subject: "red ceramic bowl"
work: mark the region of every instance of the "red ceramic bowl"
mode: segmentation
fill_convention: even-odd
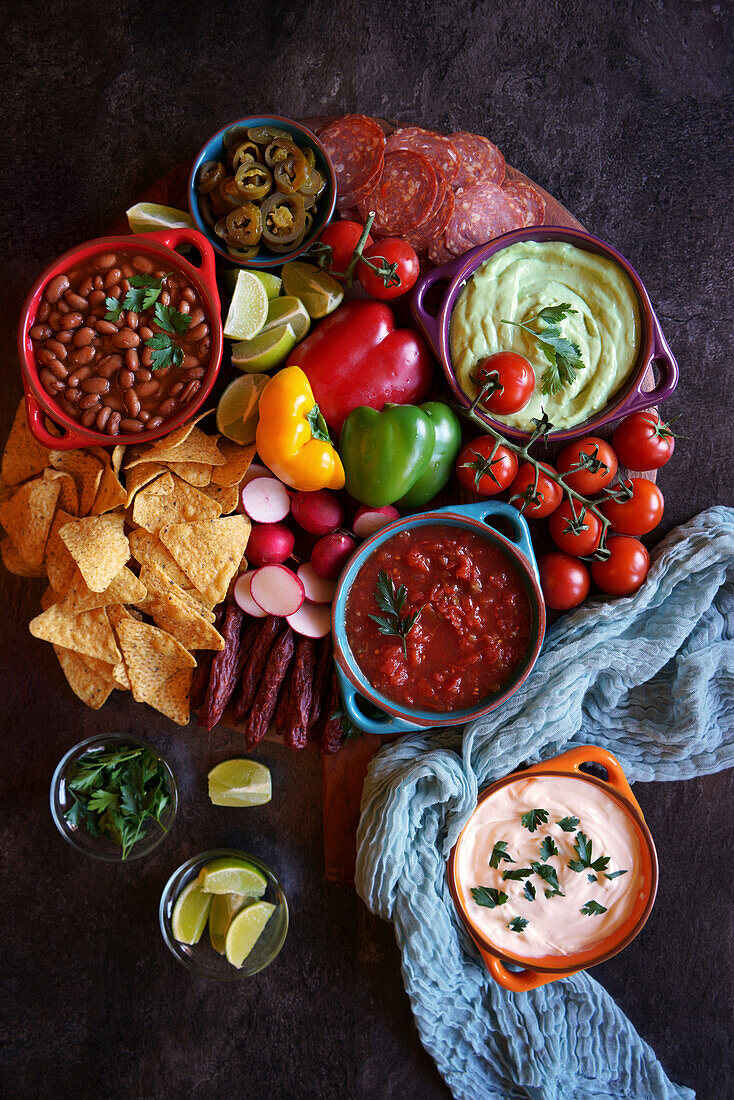
[[[28,424],[35,438],[47,448],[63,450],[95,446],[133,445],[163,437],[190,419],[201,408],[213,388],[221,363],[223,344],[223,332],[216,280],[215,255],[208,241],[200,232],[187,228],[174,228],[159,232],[101,238],[81,244],[63,254],[36,280],[24,304],[18,331],[18,349],[26,398]],[[157,263],[181,272],[196,289],[202,300],[211,332],[212,348],[206,375],[199,393],[181,412],[154,430],[130,435],[119,434],[115,436],[85,428],[63,411],[47,394],[40,382],[38,365],[29,331],[35,323],[36,314],[46,286],[53,277],[67,272],[76,265],[100,253],[121,249],[151,256]],[[182,245],[194,245],[202,258],[198,267],[173,250]],[[60,431],[58,436],[49,431],[44,421],[47,416]]]

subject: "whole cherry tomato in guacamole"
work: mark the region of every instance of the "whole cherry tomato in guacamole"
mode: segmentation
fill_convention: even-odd
[[[459,453],[456,466],[457,477],[463,486],[473,492],[483,496],[492,496],[509,487],[516,475],[518,465],[516,455],[500,444],[492,455],[497,442],[491,437],[486,434],[466,444]]]
[[[551,536],[558,549],[577,558],[593,554],[598,548],[601,535],[601,522],[594,513],[584,509],[580,502],[566,499],[550,517],[549,526]]]
[[[535,373],[529,361],[517,353],[508,351],[500,351],[489,356],[478,365],[473,379],[480,391],[487,386],[487,393],[480,401],[481,406],[491,412],[502,415],[515,413],[526,406],[535,388]]]
[[[585,564],[574,557],[556,550],[541,556],[538,560],[538,566],[543,594],[546,606],[554,610],[568,610],[581,604],[589,593],[590,585],[589,571]]]
[[[616,474],[618,466],[617,456],[609,443],[597,437],[587,436],[568,444],[559,454],[556,463],[558,471],[564,474],[566,483],[574,490],[584,496],[589,497],[602,491],[613,479]],[[586,463],[586,468],[573,471],[582,462]]]
[[[659,469],[668,462],[674,451],[675,439],[669,424],[662,421],[655,410],[647,410],[632,415],[622,420],[613,433],[612,442],[620,463],[630,469],[644,471]]]
[[[357,266],[357,272],[360,283],[368,295],[379,300],[390,300],[402,295],[412,288],[417,280],[420,270],[420,264],[417,254],[410,244],[398,238],[384,238],[364,250],[362,255],[376,265],[396,265],[394,273],[385,282],[385,278],[360,261]]]
[[[524,516],[536,519],[548,517],[559,507],[563,496],[562,488],[554,481],[540,470],[538,474],[537,485],[535,468],[531,462],[523,462],[519,467],[517,474],[510,487],[511,498],[510,503],[521,511]],[[542,463],[541,466],[548,470],[553,470],[548,464]]]
[[[660,523],[664,509],[664,499],[661,491],[656,484],[644,478],[628,478],[617,488],[621,493],[632,492],[628,499],[618,500],[610,499],[604,502],[600,509],[610,521],[615,532],[623,535],[640,536],[649,533]]]
[[[639,589],[647,576],[650,564],[649,555],[646,549],[638,539],[623,535],[615,535],[607,538],[607,544],[610,554],[606,560],[592,562],[591,567],[592,578],[597,586],[608,595],[617,596],[631,595]]]
[[[320,242],[330,246],[332,250],[331,262],[327,265],[331,274],[338,278],[340,274],[346,271],[352,259],[354,251],[360,239],[364,226],[355,221],[344,220],[331,222],[321,234]],[[366,247],[373,243],[372,237],[368,235],[366,243]]]

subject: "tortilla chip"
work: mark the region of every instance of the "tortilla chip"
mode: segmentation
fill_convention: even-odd
[[[167,474],[162,476],[136,494],[133,507],[133,522],[156,534],[164,524],[179,523],[189,523],[200,520],[212,520],[219,517],[221,513],[220,506],[210,498],[186,482]]]
[[[160,475],[167,472],[167,467],[162,464],[154,462],[150,462],[138,466],[126,473],[126,485],[127,493],[125,503],[127,508],[132,502],[137,492]]]
[[[182,726],[188,724],[190,716],[190,699],[193,669],[187,668],[179,671],[169,678],[162,686],[155,700],[148,700],[149,703],[175,723]]]
[[[74,516],[78,516],[79,506],[78,492],[75,481],[69,473],[47,468],[43,472],[43,476],[48,480],[57,481],[59,485],[59,492],[57,506]]]
[[[2,459],[2,478],[6,485],[14,486],[42,472],[49,464],[49,451],[37,441],[28,428],[26,413],[26,403],[23,397],[18,406],[12,427],[6,443]]]
[[[90,515],[101,515],[125,507],[127,495],[126,489],[120,481],[118,475],[111,466],[106,466],[103,471],[101,479]]]
[[[186,582],[183,586],[177,583],[159,566],[152,560],[141,566],[140,575],[140,581],[145,587],[147,592],[145,602],[135,601],[143,610],[147,610],[148,603],[155,601],[165,603],[170,596],[188,606],[193,613],[200,615],[209,623],[214,623],[214,614],[202,601],[201,593],[191,589],[187,578],[183,575]]]
[[[137,528],[130,532],[128,538],[132,556],[141,566],[147,563],[154,564],[173,582],[183,588],[190,587],[190,581],[167,549],[160,540],[157,535],[142,528]]]
[[[244,554],[250,531],[250,520],[241,515],[187,523],[170,523],[160,529],[159,537],[186,574],[193,585],[214,605],[220,602],[226,594],[230,580],[235,575]]]
[[[200,490],[208,496],[209,496],[219,504],[222,510],[223,515],[230,514],[235,511],[239,504],[239,485],[227,486],[219,486],[212,483]]]
[[[222,650],[225,641],[212,625],[214,616],[180,587],[174,584],[157,568],[149,565],[141,569],[141,576],[148,591],[148,597],[142,606],[146,613],[152,617],[156,624],[179,640],[188,650],[207,649]]]
[[[64,598],[77,567],[75,562],[59,534],[60,529],[75,518],[61,509],[57,509],[52,524],[46,544],[44,561],[50,584],[60,598]]]
[[[21,577],[30,578],[46,576],[45,565],[35,566],[26,562],[8,536],[0,540],[0,553],[5,567],[9,572]]]
[[[123,618],[115,629],[122,651],[134,698],[138,701],[146,702],[180,724],[188,722],[188,700],[191,678],[191,671],[196,665],[196,661],[188,651],[170,635],[157,627]],[[182,672],[187,673],[185,677],[180,676],[170,688],[166,689],[166,682]]]
[[[242,446],[223,437],[218,444],[226,460],[225,464],[212,470],[212,475],[211,479],[214,484],[225,487],[238,486],[244,477],[247,470],[253,461],[256,449],[254,444],[246,446]]]
[[[213,467],[209,464],[200,462],[168,462],[167,464],[170,471],[175,474],[184,481],[198,488],[204,487],[210,484],[212,471]]]
[[[161,445],[165,444],[167,447],[176,448],[183,444],[191,433],[196,425],[207,416],[214,412],[213,407],[199,414],[177,429],[172,432],[161,441]]]
[[[77,564],[88,587],[94,592],[102,592],[107,588],[130,558],[130,551],[127,538],[124,533],[124,516],[121,512],[99,516],[92,516],[69,523],[59,530],[60,535]]]
[[[72,476],[76,484],[79,497],[79,504],[78,515],[87,516],[90,512],[95,500],[104,469],[103,463],[93,455],[80,450],[62,451],[53,450],[48,453],[51,466],[55,469],[67,472]]]
[[[48,610],[48,608],[58,603],[58,596],[50,584],[49,584],[42,595],[40,601],[40,605],[43,611]]]
[[[81,701],[90,708],[98,710],[105,702],[116,685],[111,673],[111,666],[93,658],[86,657],[78,653],[54,644],[54,649],[69,686]]]
[[[64,607],[76,614],[99,607],[129,603],[134,604],[139,603],[146,598],[146,588],[134,574],[125,565],[105,590],[98,593],[89,589],[79,569],[76,569],[63,603]]]
[[[29,628],[31,634],[35,637],[101,660],[111,664],[117,664],[121,657],[105,608],[101,608],[75,615],[58,604],[54,604],[31,621]]]
[[[0,504],[0,520],[12,542],[21,557],[30,567],[40,567],[43,563],[46,544],[52,523],[60,488],[57,481],[50,481],[42,477],[21,485],[10,499]],[[219,515],[219,507],[214,502],[209,502],[217,508]]]
[[[185,425],[190,429],[183,439],[176,438],[181,429],[172,433],[153,445],[150,457],[159,462],[194,462],[207,464],[211,466],[217,466],[226,464],[226,459],[217,446],[218,435],[210,436],[194,425]]]

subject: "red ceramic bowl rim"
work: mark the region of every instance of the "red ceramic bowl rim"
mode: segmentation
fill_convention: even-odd
[[[162,438],[191,419],[209,397],[220,369],[223,350],[223,329],[216,285],[213,292],[202,271],[152,234],[130,234],[96,238],[72,247],[52,262],[35,281],[26,298],[21,313],[18,331],[18,352],[26,393],[37,401],[49,418],[79,440],[79,446],[129,446]],[[201,296],[207,313],[213,339],[210,361],[200,392],[193,401],[174,417],[154,430],[128,435],[119,434],[115,436],[85,428],[67,414],[53,401],[40,384],[37,364],[28,334],[36,320],[35,316],[45,285],[56,275],[65,274],[72,264],[108,250],[122,249],[161,256],[193,282]],[[199,231],[186,228],[187,235],[203,236]],[[198,248],[196,236],[190,236],[191,243]]]

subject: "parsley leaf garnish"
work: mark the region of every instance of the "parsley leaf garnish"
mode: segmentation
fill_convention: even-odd
[[[606,879],[610,880],[610,881],[627,873],[627,869],[622,870],[618,870],[613,872],[604,872]]]
[[[505,870],[502,874],[503,881],[509,880],[514,881],[520,881],[528,877],[533,873],[531,868],[516,868],[518,869]]]
[[[122,302],[110,296],[105,296],[105,305],[106,311],[104,319],[115,323],[119,320],[123,307]]]
[[[551,836],[546,836],[542,842],[540,850],[541,858],[543,861],[547,861],[551,856],[560,854],[559,853],[554,841]]]
[[[512,863],[517,862],[506,853],[507,842],[503,841],[499,841],[495,843],[489,862],[490,867],[497,869],[502,860]]]
[[[156,302],[154,312],[154,318],[156,323],[167,332],[174,334],[184,334],[191,322],[191,316],[180,312],[173,307]]]
[[[576,376],[576,371],[586,367],[579,346],[562,335],[560,323],[567,315],[578,313],[568,302],[544,308],[527,323],[504,320],[502,322],[522,329],[535,339],[550,365],[542,374],[542,391],[545,395],[558,393],[564,385],[572,384]],[[544,326],[539,332],[529,327],[531,323],[541,321]]]
[[[528,881],[524,885],[523,893],[526,898],[530,901],[534,901],[536,897],[536,891],[534,885]]]
[[[381,610],[385,612],[384,616],[369,615],[378,626],[380,633],[384,635],[395,635],[401,639],[404,651],[407,656],[407,636],[415,625],[423,609],[422,607],[411,616],[400,615],[407,598],[407,588],[403,585],[396,589],[395,584],[385,571],[379,571],[375,594],[375,600]]]
[[[513,931],[519,933],[525,929],[529,922],[527,919],[518,916],[514,916],[507,926]]]
[[[580,823],[579,819],[571,816],[567,816],[557,822],[560,828],[565,832],[572,832],[577,828]]]
[[[603,856],[598,858],[592,862],[592,842],[582,831],[578,831],[574,847],[579,858],[568,862],[568,867],[578,873],[588,868],[597,872],[605,872],[610,860],[610,856]]]
[[[180,365],[184,357],[182,349],[172,341],[170,336],[165,333],[157,333],[146,341],[145,345],[151,349],[152,353],[151,369],[156,370],[165,368],[171,365]]]
[[[537,875],[547,883],[550,888],[550,893],[546,891],[546,896],[552,896],[556,894],[563,896],[560,887],[556,871],[551,865],[533,861],[531,865],[532,872]]]
[[[521,816],[521,824],[532,833],[539,828],[540,824],[545,824],[548,820],[548,811],[541,808],[536,808],[529,811]]]
[[[587,874],[587,879],[590,883],[597,882],[598,882],[598,877],[594,874]]]
[[[590,900],[585,905],[581,907],[580,912],[585,915],[595,915],[603,913],[607,911],[606,907],[602,906],[594,900]]]
[[[125,308],[137,312],[148,309],[156,303],[162,289],[162,279],[155,279],[151,276],[143,275],[136,275],[129,279],[129,288],[126,294],[124,302]]]
[[[492,909],[505,903],[508,899],[508,895],[493,888],[481,887],[471,888],[471,893],[474,900],[477,905]]]

